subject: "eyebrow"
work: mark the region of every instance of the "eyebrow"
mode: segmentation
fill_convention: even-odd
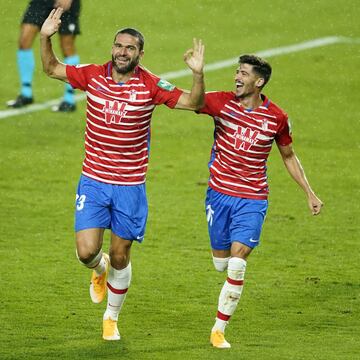
[[[136,45],[128,44],[130,45],[125,45],[121,43],[117,42],[114,42],[113,45],[118,46],[129,48],[136,48],[137,50],[138,46],[135,44]]]

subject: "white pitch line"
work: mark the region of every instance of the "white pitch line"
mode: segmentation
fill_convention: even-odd
[[[338,43],[354,43],[359,44],[360,40],[339,36],[319,38],[291,45],[273,48],[256,52],[255,54],[261,57],[269,58],[270,57],[292,53],[319,47],[326,46]],[[30,105],[24,108],[4,110],[0,111],[0,119],[1,119],[47,109],[60,102],[62,99],[55,99],[43,103]],[[206,65],[204,69],[205,72],[213,71],[236,65],[238,61],[238,56],[230,59],[225,60]],[[159,77],[169,80],[175,79],[187,76],[193,74],[189,68],[182,70],[160,74]],[[74,96],[77,101],[84,100],[87,96],[84,94],[79,94]]]

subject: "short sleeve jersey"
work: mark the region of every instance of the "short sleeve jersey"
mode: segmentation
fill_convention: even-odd
[[[266,170],[266,163],[274,140],[280,145],[284,146],[292,143],[292,139],[287,114],[262,94],[263,102],[257,109],[245,109],[237,100],[233,92],[207,92],[205,98],[205,105],[199,112],[213,117],[215,126],[214,139],[209,166],[210,173],[209,186],[217,191],[232,196],[251,199],[267,199],[268,193],[268,188]]]
[[[150,137],[150,124],[153,111],[156,105],[164,104],[171,108],[175,108],[182,91],[151,73],[140,66],[136,67],[134,75],[125,83],[115,83],[112,78],[112,64],[109,62],[103,65],[92,64],[88,65],[67,66],[66,71],[68,80],[72,86],[86,92],[87,100],[85,139],[85,159],[83,163],[82,173],[89,177],[102,182],[121,185],[135,185],[144,183],[148,164]]]

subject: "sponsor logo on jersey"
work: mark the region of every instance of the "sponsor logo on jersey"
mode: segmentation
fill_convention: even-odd
[[[175,87],[174,85],[165,80],[162,79],[161,78],[157,84],[157,86],[163,89],[168,91],[172,91]]]
[[[114,124],[119,124],[121,120],[125,115],[128,111],[125,111],[126,103],[117,101],[110,101],[106,100],[103,109],[103,111],[105,115],[105,120],[107,124],[116,123]]]
[[[246,151],[250,149],[252,145],[256,144],[259,131],[257,130],[252,130],[248,127],[244,128],[240,126],[238,126],[238,130],[234,133],[235,143],[234,145],[236,150],[237,150],[241,149]]]

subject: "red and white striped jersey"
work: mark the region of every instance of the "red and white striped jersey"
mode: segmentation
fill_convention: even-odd
[[[145,177],[148,166],[150,135],[150,125],[152,113],[156,105],[164,104],[171,108],[175,107],[182,92],[169,83],[154,75],[140,66],[135,67],[135,74],[125,83],[115,83],[112,78],[112,64],[109,62],[103,65],[88,64],[88,65],[66,66],[67,79],[71,85],[86,92],[87,96],[86,126],[85,135],[85,159],[83,163],[82,173],[89,177],[102,182],[121,185],[137,185],[145,182]]]
[[[207,92],[205,98],[205,106],[198,112],[210,115],[214,118],[215,126],[214,139],[209,166],[210,173],[209,186],[218,192],[237,197],[253,199],[267,199],[268,193],[268,188],[266,170],[266,163],[274,140],[280,145],[289,145],[292,141],[287,114],[264,95],[262,105],[252,110],[244,108],[237,100],[233,92]]]

